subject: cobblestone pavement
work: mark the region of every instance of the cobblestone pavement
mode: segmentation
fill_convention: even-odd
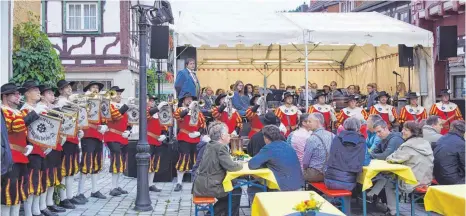
[[[98,181],[98,187],[102,193],[108,198],[104,200],[100,200],[95,198],[89,198],[89,202],[85,205],[76,206],[77,208],[73,210],[69,210],[65,213],[61,213],[60,216],[104,216],[109,215],[113,216],[134,215],[178,216],[187,216],[194,215],[194,206],[192,203],[192,197],[191,193],[192,183],[183,183],[183,190],[180,192],[174,192],[173,190],[175,183],[171,182],[160,183],[156,183],[157,187],[163,190],[159,193],[150,192],[150,196],[152,203],[153,211],[147,212],[137,212],[133,210],[136,197],[137,183],[137,179],[122,176],[120,183],[121,187],[130,193],[119,197],[113,197],[109,195],[111,187],[111,174],[104,168],[105,171],[102,172]],[[374,206],[368,205],[368,215],[384,215],[385,208],[382,206]],[[352,208],[353,215],[362,215],[361,199],[353,199]],[[409,203],[400,203],[401,215],[405,216],[410,215],[410,207]],[[85,193],[86,197],[90,197],[91,187],[90,179],[88,176],[85,186]],[[240,216],[251,215],[249,207],[240,209]],[[417,206],[416,215],[426,215],[422,207]],[[247,195],[243,195],[241,206],[248,206],[248,202]],[[77,190],[78,179],[75,179],[74,195]]]

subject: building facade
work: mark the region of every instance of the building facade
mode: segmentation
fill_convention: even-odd
[[[69,1],[42,1],[42,7],[45,15],[43,19],[44,30],[48,35],[49,39],[59,54],[66,73],[66,79],[77,82],[73,90],[79,93],[91,81],[98,81],[104,83],[105,88],[110,88],[113,84],[126,89],[122,98],[138,97],[139,87],[139,77],[138,72],[139,58],[137,14],[131,11],[131,1],[105,1],[101,0],[87,1],[71,0]]]

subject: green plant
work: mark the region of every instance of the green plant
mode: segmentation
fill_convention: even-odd
[[[46,84],[55,87],[58,80],[63,79],[64,77],[64,70],[59,57],[49,40],[47,34],[41,31],[41,26],[32,21],[39,18],[29,13],[29,18],[27,22],[21,23],[14,27],[13,32],[14,41],[13,50],[13,77],[11,81],[20,84],[24,83],[27,80],[35,80],[42,84]]]
[[[64,190],[65,189],[65,185],[63,184],[59,184],[61,185],[56,185],[54,188],[53,201],[54,199],[55,204],[59,204],[61,200],[60,194],[60,190]]]

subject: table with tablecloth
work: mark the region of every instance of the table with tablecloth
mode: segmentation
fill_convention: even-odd
[[[249,164],[245,163],[243,165],[243,169],[240,170],[235,172],[227,172],[227,173],[223,181],[223,185],[225,192],[229,192],[233,190],[233,187],[232,180],[242,176],[253,175],[251,176],[259,177],[266,180],[267,187],[271,189],[279,189],[279,187],[276,179],[273,173],[270,169],[266,168],[256,169],[258,170],[253,170],[249,169],[248,165]]]
[[[416,178],[410,167],[400,164],[395,164],[389,163],[384,160],[379,160],[373,159],[368,166],[364,166],[362,173],[358,177],[358,183],[362,184],[363,198],[363,216],[367,215],[366,198],[366,190],[373,186],[372,179],[382,172],[387,172],[395,174],[396,207],[397,211],[397,215],[399,215],[399,198],[398,196],[399,192],[398,183],[398,179],[402,180],[408,184],[413,184],[413,185],[417,184]]]
[[[289,192],[265,192],[257,193],[252,204],[251,211],[251,216],[270,216],[274,215],[281,216],[291,214],[297,212],[293,208],[302,201],[309,200],[311,196],[318,202],[322,203],[320,212],[329,214],[334,215],[345,215],[341,211],[315,192],[313,191],[293,191]]]
[[[465,208],[465,204],[466,184],[461,184],[459,185],[445,185],[429,186],[429,187],[425,196],[424,199],[425,210],[438,213],[444,215],[466,215]]]

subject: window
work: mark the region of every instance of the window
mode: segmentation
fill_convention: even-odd
[[[454,89],[453,94],[453,98],[463,98],[466,96],[465,81],[465,75],[455,75],[457,76],[453,76],[453,87]]]
[[[75,84],[72,88],[73,92],[76,93],[83,93],[83,88],[89,84],[91,82],[89,81],[81,81],[71,80],[75,82]],[[96,81],[104,84],[104,85],[103,89],[107,89],[111,88],[112,84],[112,81],[104,80],[98,80]]]
[[[67,3],[66,8],[67,13],[66,26],[66,31],[99,31],[98,26],[99,28],[98,21],[98,3],[82,3],[74,2],[72,3]]]
[[[355,4],[354,0],[348,0],[350,1],[345,1],[341,2],[340,7],[340,12],[353,12],[351,11],[355,8]]]

